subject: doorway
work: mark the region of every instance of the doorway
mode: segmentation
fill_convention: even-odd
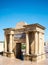
[[[23,54],[21,50],[21,43],[17,43],[16,46],[16,58],[19,59],[23,60]]]

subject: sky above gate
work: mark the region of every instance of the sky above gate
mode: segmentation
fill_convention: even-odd
[[[13,27],[11,28],[15,27],[18,22],[23,21],[27,22],[29,24],[38,23],[46,27],[45,34],[45,41],[48,40],[48,0],[0,0],[0,41],[3,41],[4,39],[4,33],[3,29],[6,28],[8,28]]]

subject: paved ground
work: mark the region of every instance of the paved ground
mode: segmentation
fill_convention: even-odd
[[[0,56],[0,65],[48,65],[48,54],[46,54],[47,59],[43,61],[37,63],[35,62],[26,61],[22,61],[17,59],[13,59],[2,56]]]

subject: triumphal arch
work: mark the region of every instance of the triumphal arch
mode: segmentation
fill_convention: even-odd
[[[9,57],[14,58],[16,58],[22,55],[20,54],[22,53],[21,50],[21,43],[24,43],[26,46],[24,57],[24,60],[39,61],[45,59],[44,45],[44,33],[45,27],[37,23],[35,24],[29,24],[29,25],[23,22],[19,22],[19,24],[18,22],[15,28],[8,28],[4,29],[4,36],[5,34],[4,38],[5,36],[4,50],[3,55]]]

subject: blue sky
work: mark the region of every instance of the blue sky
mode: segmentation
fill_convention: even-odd
[[[28,23],[28,24],[37,23],[38,23],[46,27],[45,34],[45,41],[48,40],[48,0],[0,0],[0,41],[3,41],[4,39],[4,33],[3,29],[6,28],[15,27],[17,22],[24,21]]]

